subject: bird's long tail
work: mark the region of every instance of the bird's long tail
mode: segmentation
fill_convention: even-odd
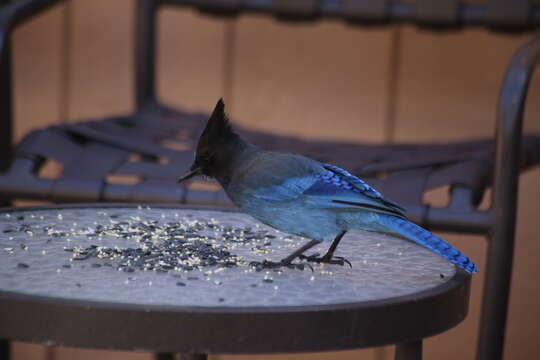
[[[466,256],[458,250],[440,238],[428,231],[417,225],[399,217],[388,215],[379,215],[379,219],[380,223],[390,230],[431,250],[456,265],[462,268],[469,273],[474,273],[478,272],[477,266]]]

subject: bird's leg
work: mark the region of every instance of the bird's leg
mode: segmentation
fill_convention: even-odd
[[[296,258],[302,255],[302,253],[306,251],[321,242],[317,240],[310,240],[310,241],[298,249],[288,256],[283,259],[279,262],[273,262],[265,260],[262,262],[258,262],[254,261],[249,264],[255,267],[259,271],[263,269],[285,267],[296,268],[302,270],[304,269],[304,264],[292,264],[292,261]],[[308,264],[309,268],[311,266]]]
[[[316,245],[320,243],[320,241],[316,240],[310,240],[310,241],[301,247],[285,258],[281,260],[282,265],[283,264],[290,264],[295,258],[300,257],[303,253],[311,248]]]
[[[317,257],[316,255],[307,256],[303,255],[299,255],[299,258],[314,262],[323,263],[336,264],[343,265],[346,263],[352,267],[351,263],[346,259],[342,257],[334,257],[333,255],[339,243],[347,231],[343,231],[339,233],[332,243],[329,249],[325,255],[321,257]]]
[[[323,259],[328,259],[328,260],[332,259],[334,251],[335,251],[339,243],[343,237],[345,235],[346,231],[341,231],[343,232],[339,233],[332,243],[327,252],[323,257]]]

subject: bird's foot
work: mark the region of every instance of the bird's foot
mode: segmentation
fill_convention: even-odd
[[[295,263],[289,263],[281,261],[279,262],[275,262],[267,260],[263,260],[262,262],[257,261],[253,261],[248,264],[253,267],[258,271],[266,270],[271,269],[279,269],[284,267],[292,269],[304,270],[307,265],[313,272],[313,268],[309,264]]]
[[[331,264],[335,264],[343,266],[346,262],[352,269],[352,264],[346,258],[338,256],[326,255],[321,257],[318,253],[313,254],[308,256],[304,255],[299,255],[299,259],[305,260],[309,262],[324,263]]]

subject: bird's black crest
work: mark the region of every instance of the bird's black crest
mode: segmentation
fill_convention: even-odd
[[[207,138],[209,142],[224,140],[231,136],[235,136],[228,118],[225,112],[225,105],[223,99],[219,99],[214,109],[202,134],[200,139]]]

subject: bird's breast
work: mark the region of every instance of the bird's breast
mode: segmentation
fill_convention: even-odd
[[[317,209],[310,207],[301,199],[285,202],[271,202],[248,196],[241,197],[236,194],[236,202],[233,198],[233,202],[244,212],[250,215],[263,223],[283,232],[321,241],[334,239],[337,234],[344,230],[339,222],[335,213],[324,209]]]

